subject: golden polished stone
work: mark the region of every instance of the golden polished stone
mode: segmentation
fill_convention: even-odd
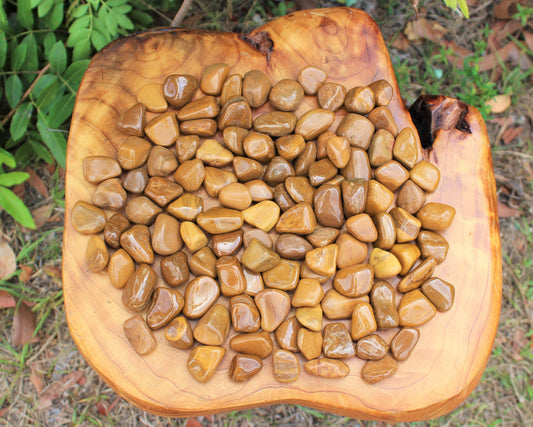
[[[334,123],[335,117],[335,113],[329,110],[323,109],[313,109],[303,114],[298,120],[294,132],[303,136],[306,141],[314,139],[319,135],[327,130]]]
[[[383,358],[379,360],[370,360],[366,362],[362,369],[361,374],[362,379],[368,383],[373,384],[383,380],[388,377],[389,377],[395,373],[397,369],[397,361],[388,355]]]
[[[403,295],[403,296],[398,307],[398,311],[400,319],[400,326],[416,327],[424,324],[433,318],[436,313],[436,309],[420,290],[415,289]]]
[[[120,235],[120,244],[133,259],[138,263],[146,263],[151,264],[154,259],[154,255],[152,247],[151,247],[150,232],[147,226],[136,224]]]
[[[280,213],[280,208],[275,202],[267,200],[266,201],[262,201],[242,211],[244,221],[266,232],[270,231],[275,226],[278,221]]]
[[[159,113],[165,112],[167,110],[168,106],[166,99],[164,97],[163,89],[163,85],[158,83],[151,83],[143,86],[137,91],[137,101],[145,106],[147,110],[152,112]]]
[[[375,241],[378,237],[378,233],[374,223],[369,215],[365,213],[361,213],[348,218],[345,223],[347,229],[350,234],[358,240],[362,242],[366,242],[370,243]]]
[[[437,263],[435,258],[431,257],[426,259],[419,264],[400,280],[397,287],[398,291],[404,293],[420,287],[422,283],[430,279]]]
[[[185,191],[190,192],[194,192],[198,190],[204,182],[205,176],[205,168],[203,162],[199,159],[190,159],[192,160],[187,160],[180,164],[174,174],[174,177],[177,183],[181,185]]]
[[[219,285],[213,278],[206,276],[199,276],[192,280],[187,286],[184,297],[185,301],[183,309],[183,314],[191,319],[197,319],[203,316],[216,301],[220,293]]]
[[[84,159],[83,164],[83,173],[86,180],[92,184],[98,184],[103,181],[119,176],[123,172],[118,162],[114,158],[106,156],[89,156]]]
[[[297,77],[297,81],[300,83],[303,88],[306,95],[315,95],[317,92],[320,86],[326,82],[327,77],[327,73],[323,70],[319,68],[312,66],[307,66],[300,71]]]
[[[290,297],[286,292],[275,289],[264,289],[255,296],[255,303],[261,314],[261,329],[267,332],[273,332],[285,319],[290,309]]]
[[[230,341],[230,345],[231,349],[238,353],[251,354],[263,359],[269,356],[273,350],[273,345],[271,337],[269,333],[264,331],[249,333],[233,335]]]
[[[377,279],[384,279],[393,277],[398,274],[402,268],[400,263],[398,259],[391,253],[378,248],[374,248],[370,254],[369,260],[369,264],[373,265],[374,269],[374,274]]]
[[[336,359],[349,358],[355,356],[355,348],[347,328],[343,323],[331,323],[326,325],[323,332],[324,339],[323,340],[323,349],[325,357]]]
[[[312,233],[316,226],[316,216],[310,204],[304,202],[297,204],[283,213],[280,217],[276,225],[276,231],[279,233],[291,233],[300,235]]]
[[[262,366],[262,360],[258,357],[253,355],[243,354],[236,354],[233,358],[228,371],[229,376],[233,381],[240,382],[246,381],[255,375],[261,370]]]
[[[82,234],[95,234],[104,230],[107,221],[106,216],[104,211],[95,206],[90,203],[80,200],[73,206],[71,217],[72,224],[76,231]]]
[[[338,253],[338,246],[334,244],[331,244],[326,246],[314,249],[306,254],[306,259],[305,257],[306,264],[311,270],[320,275],[330,277],[334,275],[336,270],[336,261]]]
[[[176,108],[180,108],[190,102],[198,88],[198,80],[193,76],[187,75],[171,74],[166,77],[163,84],[163,93],[165,98],[169,104]]]
[[[332,288],[326,292],[321,304],[325,316],[331,320],[347,319],[352,316],[354,308],[359,301],[368,302],[370,298],[366,295],[356,298],[345,297],[334,289]]]
[[[103,209],[119,210],[126,204],[127,194],[122,185],[122,181],[118,178],[112,178],[107,180],[106,180],[97,185],[92,195],[91,201],[96,206]]]
[[[274,334],[279,347],[285,350],[293,352],[297,352],[299,351],[297,343],[297,339],[298,333],[302,326],[294,316],[283,321],[277,328]]]
[[[177,348],[185,350],[185,349],[189,349],[194,345],[194,340],[192,330],[190,323],[186,317],[182,316],[178,316],[172,320],[165,328],[165,337],[168,343]]]
[[[377,330],[377,326],[372,307],[368,302],[362,301],[358,301],[354,306],[351,321],[351,327],[350,332],[353,341],[356,341],[376,331]]]
[[[374,282],[374,269],[372,265],[368,264],[357,264],[337,271],[333,281],[333,288],[346,297],[356,298],[368,294]]]
[[[187,363],[187,368],[189,372],[197,381],[205,383],[211,379],[215,373],[217,368],[225,355],[226,351],[223,347],[213,346],[201,345],[196,347],[195,347],[190,351]]]
[[[273,372],[274,376],[279,382],[286,383],[292,382],[297,380],[300,374],[300,369],[299,362],[296,356],[292,353],[288,351],[279,349],[274,351],[273,356]]]
[[[180,231],[182,239],[185,244],[190,252],[194,253],[208,244],[208,239],[204,232],[194,223],[189,221],[185,221],[181,223]]]
[[[322,309],[320,305],[317,305],[313,307],[301,307],[296,310],[296,317],[299,323],[303,326],[313,331],[318,332],[322,330],[322,326],[323,314]]]
[[[160,287],[155,289],[152,295],[152,301],[149,306],[147,312],[146,321],[149,327],[154,330],[159,329],[165,326],[180,313],[184,305],[184,299],[180,292],[164,287]]]
[[[225,80],[221,91],[220,98],[220,102],[222,106],[223,106],[234,97],[242,96],[242,76],[239,74],[233,74],[228,76]]]
[[[241,210],[245,210],[251,205],[252,201],[251,195],[249,191],[245,185],[241,183],[231,183],[221,189],[219,193],[219,199],[223,206],[233,209]],[[244,211],[243,214],[244,217]]]
[[[419,340],[420,334],[418,330],[414,328],[403,328],[395,335],[390,344],[390,350],[392,355],[396,360],[401,361],[406,360],[410,355]]]
[[[298,284],[292,297],[292,307],[313,307],[319,304],[322,300],[324,296],[324,291],[319,281],[315,279],[301,279]]]
[[[206,165],[214,167],[224,167],[229,165],[232,163],[234,156],[232,152],[220,144],[217,140],[213,139],[205,139],[196,152],[196,158],[202,161]]]
[[[300,263],[296,261],[281,259],[281,261],[273,268],[262,273],[264,285],[267,287],[287,291],[295,289],[298,283],[300,271]]]
[[[217,259],[213,251],[209,246],[205,246],[194,253],[191,257],[189,261],[189,268],[192,273],[197,276],[208,276],[213,278],[217,277],[216,265]]]
[[[201,317],[193,331],[194,339],[202,344],[220,346],[224,343],[230,328],[230,316],[227,308],[221,304],[215,304]]]
[[[221,63],[217,63],[207,66],[203,71],[200,81],[200,89],[205,93],[211,95],[220,95],[224,82],[229,74],[230,68],[229,64]]]
[[[145,355],[151,353],[155,348],[157,344],[152,332],[148,327],[142,316],[137,314],[124,321],[123,328],[126,337],[136,352],[140,355]]]
[[[139,137],[143,136],[143,132],[146,118],[146,107],[142,103],[138,102],[131,107],[124,111],[121,116],[118,123],[118,127],[126,134]]]
[[[122,296],[122,302],[127,309],[136,312],[140,312],[147,308],[150,303],[150,299],[156,282],[157,276],[154,270],[147,264],[140,264],[136,271],[131,275],[123,289]]]
[[[257,273],[261,273],[273,268],[281,262],[280,256],[274,251],[263,244],[258,239],[254,238],[250,243],[243,253],[241,259],[242,264],[247,268]]]
[[[370,293],[370,299],[378,327],[381,329],[392,328],[397,327],[399,323],[399,315],[396,306],[395,298],[396,292],[392,286],[387,281],[379,280],[375,282]]]
[[[199,214],[196,219],[197,224],[210,234],[221,234],[237,230],[241,228],[243,224],[243,216],[241,212],[237,210],[221,207],[213,207]]]
[[[151,235],[151,240],[153,251],[161,255],[170,255],[180,250],[183,244],[180,233],[180,226],[178,220],[171,216],[161,212],[156,218]]]
[[[257,331],[260,327],[260,314],[252,298],[248,295],[243,294],[234,296],[230,300],[230,305],[231,323],[235,331],[248,333]]]
[[[146,134],[154,144],[167,147],[174,143],[179,135],[179,126],[177,121],[175,112],[171,111],[168,111],[157,116],[145,125],[144,130]]]
[[[350,373],[350,369],[348,365],[341,360],[337,359],[332,359],[324,357],[316,359],[308,360],[304,365],[304,369],[308,374],[324,378],[341,378],[345,377]]]
[[[246,289],[246,284],[242,266],[237,257],[235,256],[226,256],[219,258],[216,262],[216,269],[221,292],[224,296],[232,296],[244,293]]]
[[[321,331],[311,331],[305,328],[300,328],[297,335],[297,343],[298,349],[307,360],[316,359],[321,355],[322,351],[323,339]]]
[[[135,269],[135,265],[132,259],[125,250],[121,248],[118,250],[110,257],[108,265],[108,272],[111,282],[116,288],[120,289],[124,287],[126,283],[130,276],[134,273]]]
[[[88,270],[92,272],[98,272],[104,269],[107,265],[109,261],[109,253],[106,245],[102,237],[96,235],[92,235],[89,239],[87,245],[85,257],[85,260]]]

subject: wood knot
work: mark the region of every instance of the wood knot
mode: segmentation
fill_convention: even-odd
[[[455,129],[461,132],[470,134],[471,130],[466,118],[469,111],[469,106],[461,101],[443,96],[427,95],[421,95],[413,104],[409,109],[411,116],[413,122],[418,131],[423,148],[431,148],[438,130],[451,130]]]
[[[272,52],[274,47],[274,43],[267,31],[261,31],[261,32],[244,35],[239,36],[239,39],[243,41],[266,57],[268,63],[270,60],[270,56]]]

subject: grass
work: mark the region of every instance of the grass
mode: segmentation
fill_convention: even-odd
[[[490,31],[492,1],[482,0],[471,8],[471,19],[466,21],[441,6],[440,2],[420,2],[420,15],[435,21],[450,30],[445,38],[471,51],[473,56],[464,61],[462,69],[451,64],[452,51],[426,39],[419,44],[410,44],[406,51],[389,47],[403,96],[409,104],[422,93],[442,94],[456,97],[476,106],[484,113],[493,150],[493,159],[500,199],[521,210],[520,218],[501,218],[503,269],[503,293],[501,317],[492,355],[479,385],[460,407],[451,413],[435,420],[397,426],[522,426],[533,425],[533,384],[530,379],[533,368],[533,167],[532,121],[533,91],[529,83],[532,71],[503,64],[499,79],[490,71],[479,73],[475,66],[486,54]],[[177,426],[186,425],[186,420],[158,417],[142,412],[121,398],[107,416],[103,408],[113,403],[118,397],[83,360],[70,338],[62,305],[63,301],[59,271],[61,258],[62,218],[64,207],[64,181],[58,169],[52,172],[36,163],[34,168],[46,184],[50,196],[44,198],[27,185],[25,199],[32,210],[50,204],[54,207],[51,216],[57,218],[33,232],[19,228],[9,217],[2,216],[1,230],[3,238],[10,243],[17,255],[18,269],[14,276],[0,282],[0,288],[32,304],[32,311],[36,314],[38,343],[17,347],[11,345],[13,309],[0,309],[0,321],[3,326],[0,338],[0,408],[10,408],[0,420],[0,425],[128,425]],[[266,407],[196,418],[203,425],[229,426],[306,425],[383,427],[384,423],[359,421],[296,405],[275,405]],[[185,24],[199,28],[237,31],[248,31],[282,11],[278,3],[263,1],[230,2],[223,6],[212,0],[196,0]],[[353,6],[364,8],[376,19],[386,40],[392,43],[415,16],[409,3],[392,0],[380,0],[372,2],[358,2]],[[83,377],[76,383],[61,386],[51,405],[43,408],[39,389],[59,384],[67,375],[81,371]],[[512,106],[504,114],[492,115],[485,104],[495,94],[511,94]],[[513,125],[523,126],[525,131],[506,145],[502,138],[501,118],[510,118]],[[519,16],[532,32],[531,11],[523,9]],[[531,59],[533,53],[522,42],[520,53]],[[29,281],[20,278],[23,269],[31,270]],[[321,1],[321,5],[336,5],[334,1]],[[163,18],[159,24],[167,25]]]

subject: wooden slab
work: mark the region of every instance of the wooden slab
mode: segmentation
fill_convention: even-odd
[[[472,131],[435,129],[436,137],[432,149],[423,155],[440,168],[442,179],[439,188],[429,199],[450,204],[458,210],[454,223],[444,234],[450,245],[448,259],[436,269],[436,275],[456,286],[456,301],[449,313],[439,313],[427,324],[420,328],[421,338],[410,359],[399,364],[398,373],[376,385],[365,384],[360,377],[363,360],[349,360],[350,376],[340,380],[325,380],[303,374],[295,383],[279,384],[272,376],[271,359],[267,360],[261,373],[245,384],[230,382],[226,372],[233,354],[228,353],[212,380],[206,384],[196,383],[185,369],[187,354],[167,345],[161,330],[156,333],[158,348],[151,354],[142,358],[132,350],[122,331],[123,321],[131,315],[121,304],[121,292],[112,286],[106,274],[89,273],[85,267],[84,254],[88,237],[75,233],[69,213],[77,200],[89,201],[94,187],[85,181],[82,172],[82,160],[91,155],[113,155],[125,137],[116,126],[117,119],[124,110],[134,104],[138,88],[150,82],[161,82],[170,73],[187,73],[199,77],[202,69],[215,62],[227,62],[235,73],[243,73],[253,68],[263,70],[275,81],[285,78],[295,78],[299,70],[309,64],[325,68],[331,80],[349,87],[366,85],[381,78],[392,83],[396,93],[390,106],[400,129],[414,125],[401,101],[388,54],[377,25],[363,12],[348,7],[297,12],[274,20],[245,37],[228,33],[172,29],[157,29],[130,36],[113,43],[94,57],[79,89],[68,144],[66,180],[66,205],[63,262],[65,308],[72,337],[86,360],[110,386],[129,401],[146,411],[168,416],[190,416],[279,403],[295,403],[353,417],[393,422],[427,419],[449,412],[461,403],[478,383],[488,359],[498,323],[501,295],[501,260],[494,179],[489,144],[484,123],[478,111],[468,107],[464,119]],[[315,101],[307,99],[298,111],[298,115],[315,105]]]

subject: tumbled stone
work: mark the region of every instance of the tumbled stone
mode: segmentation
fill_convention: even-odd
[[[191,326],[187,318],[183,316],[178,316],[172,320],[165,328],[165,337],[167,341],[173,346],[180,349],[189,349],[194,345],[194,340]]]
[[[439,169],[428,161],[422,160],[415,165],[409,172],[409,178],[422,189],[428,192],[432,192],[435,191],[440,181],[440,173]]]
[[[180,135],[176,141],[176,151],[178,159],[180,164],[188,160],[193,159],[196,153],[198,147],[200,143],[200,138],[196,135]]]
[[[344,223],[344,215],[341,194],[341,190],[339,186],[328,184],[324,184],[317,188],[314,194],[314,208],[317,221],[323,226],[328,227],[341,228]]]
[[[408,179],[401,188],[398,193],[397,202],[396,201],[397,206],[402,208],[406,210],[409,214],[414,214],[419,211],[421,207],[425,204],[426,200],[425,192],[412,181]]]
[[[426,297],[436,308],[439,312],[447,312],[452,306],[454,301],[455,289],[453,285],[437,277],[433,277],[426,281],[421,286],[421,290]]]
[[[263,230],[256,228],[251,228],[244,231],[243,238],[243,242],[246,249],[254,238],[255,239],[259,240],[263,245],[272,250],[273,244],[272,239],[268,233]]]
[[[143,165],[148,158],[152,145],[152,144],[144,139],[138,137],[130,136],[119,146],[117,153],[117,159],[121,167],[126,170],[129,170],[137,168]]]
[[[340,234],[335,242],[335,243],[339,248],[337,259],[337,268],[342,269],[356,264],[360,264],[364,262],[368,254],[368,248],[367,244],[356,239],[350,234],[345,232]]]
[[[269,333],[264,331],[260,331],[258,332],[234,335],[230,341],[230,346],[235,352],[254,355],[262,359],[264,359],[272,353],[273,349],[273,345],[271,337]]]
[[[243,224],[243,214],[238,210],[220,207],[213,207],[199,214],[196,219],[197,224],[210,234],[221,234],[237,230],[241,228]]]
[[[244,151],[248,157],[263,163],[269,163],[275,156],[275,146],[273,140],[269,135],[255,131],[248,134],[244,139],[242,143]]]
[[[350,370],[349,366],[343,361],[338,359],[322,358],[317,359],[309,360],[304,364],[304,369],[308,374],[324,378],[341,378],[345,377],[349,374]]]
[[[236,256],[225,256],[220,258],[216,262],[216,269],[221,292],[224,296],[232,296],[242,294],[246,288],[246,284],[244,275],[241,264]]]
[[[304,94],[304,90],[300,83],[291,79],[284,79],[277,82],[272,88],[269,95],[269,100],[271,105],[278,110],[285,111],[292,111],[296,110],[303,98]]]
[[[183,244],[181,239],[179,222],[173,217],[167,214],[161,213],[156,218],[151,235],[151,241],[153,250],[160,255],[170,255],[180,250]]]
[[[123,132],[129,135],[140,137],[143,136],[143,133],[146,115],[146,108],[143,104],[139,102],[134,105],[123,112],[118,122],[118,126],[121,130]]]
[[[374,246],[385,250],[389,250],[393,247],[397,240],[397,230],[393,218],[390,213],[384,212],[380,212],[373,216],[373,220],[378,234],[378,237],[373,243]]]
[[[419,339],[420,335],[419,331],[414,328],[409,328],[405,327],[407,328],[403,328],[395,335],[390,344],[390,350],[394,358],[399,361],[404,361],[409,357],[417,343]]]
[[[350,141],[350,145],[356,148],[359,148],[363,150],[367,150],[370,144],[375,128],[373,123],[365,117],[359,114],[349,113],[343,118],[336,131],[337,135],[345,137]]]
[[[217,122],[212,119],[197,119],[193,120],[182,121],[180,124],[180,133],[187,135],[196,135],[202,137],[211,137],[215,135],[217,131]]]
[[[237,230],[232,232],[212,236],[212,246],[214,254],[218,257],[228,256],[231,255],[235,255],[241,247],[243,242],[243,230]]]
[[[150,83],[141,87],[137,92],[137,101],[145,106],[147,110],[152,112],[159,113],[166,111],[168,107],[166,99],[164,98],[163,89],[163,85],[158,83]]]
[[[248,208],[252,202],[251,194],[250,193],[246,186],[240,183],[231,183],[221,189],[219,193],[219,200],[225,207],[240,210],[244,210]]]
[[[257,108],[263,105],[267,101],[272,85],[270,79],[266,74],[259,70],[251,70],[244,74],[242,93],[252,108]]]
[[[327,76],[326,72],[319,68],[312,66],[307,66],[300,71],[297,77],[298,82],[300,83],[303,88],[306,95],[315,95],[317,92],[320,86],[326,82]]]
[[[122,326],[126,337],[132,346],[133,349],[140,355],[146,355],[152,352],[155,348],[157,344],[152,332],[145,323],[144,318],[138,314],[127,319]]]
[[[122,303],[130,310],[136,312],[140,312],[147,308],[156,282],[157,276],[154,270],[147,264],[140,264],[136,271],[131,275],[123,289],[122,296]]]
[[[349,218],[353,216],[364,212],[368,190],[368,181],[360,178],[358,179],[345,179],[341,184],[341,188],[343,203],[343,209],[345,217]]]
[[[260,162],[252,159],[236,156],[233,160],[233,169],[235,174],[240,181],[244,182],[253,180],[257,179],[261,177],[263,173],[263,167]]]
[[[394,192],[408,180],[409,176],[409,172],[398,162],[394,160],[390,161],[379,166],[374,172],[374,175],[377,181],[384,185],[388,189]]]
[[[430,257],[425,260],[418,265],[400,280],[397,287],[398,291],[404,293],[420,287],[422,283],[428,280],[432,276],[434,269],[436,265],[436,258]]]
[[[399,274],[403,276],[407,274],[414,264],[420,257],[421,253],[419,249],[415,244],[409,243],[403,244],[397,244],[393,246],[390,250],[391,253],[396,256],[400,263],[402,268]]]
[[[145,196],[138,196],[129,200],[126,204],[124,212],[126,217],[132,222],[138,224],[149,225],[153,223],[157,215],[161,213],[162,209],[148,198]]]
[[[281,262],[280,256],[275,252],[264,245],[258,239],[254,238],[250,243],[243,253],[241,259],[242,264],[247,268],[255,272],[260,273],[272,269]]]
[[[252,355],[242,354],[236,354],[233,358],[229,368],[229,376],[233,381],[240,382],[248,381],[252,377],[258,373],[262,367],[262,362],[260,358],[256,356]]]
[[[106,245],[102,237],[96,235],[92,235],[89,239],[87,245],[85,256],[85,262],[89,271],[94,272],[98,272],[102,270],[107,266],[109,259],[109,253]]]
[[[147,311],[146,322],[151,329],[156,330],[165,326],[180,313],[184,305],[184,300],[182,295],[177,291],[168,288],[160,287],[155,289],[152,296],[152,301]]]
[[[386,129],[395,137],[398,133],[398,129],[393,116],[391,112],[387,107],[383,106],[378,106],[371,111],[368,115],[368,119],[373,123],[376,129]]]
[[[275,245],[276,252],[283,258],[291,260],[300,260],[305,258],[305,254],[309,251],[313,249],[312,245],[306,240],[303,237],[292,234],[281,234],[278,238]]]
[[[338,359],[353,357],[355,354],[355,347],[352,341],[346,326],[342,323],[331,323],[326,325],[323,332],[324,337],[323,342],[323,347],[324,355],[329,358]]]
[[[316,143],[311,141],[307,142],[301,154],[296,158],[294,162],[294,166],[295,172],[297,176],[303,176],[307,175],[310,165],[316,161],[317,148]]]
[[[157,176],[164,177],[174,172],[177,168],[178,164],[177,159],[174,153],[170,150],[164,147],[160,146],[153,146],[148,157],[147,162],[147,171],[150,176]]]
[[[373,109],[375,105],[375,97],[374,93],[371,88],[367,87],[358,86],[352,88],[347,92],[344,104],[345,107],[348,112],[360,114],[366,114],[370,113]]]
[[[324,109],[312,109],[303,114],[298,120],[295,127],[294,132],[303,136],[306,141],[314,139],[319,135],[327,130],[334,123],[335,117],[335,113],[332,111]]]
[[[303,326],[313,331],[318,332],[322,330],[322,324],[323,314],[322,309],[320,305],[317,305],[313,307],[303,307],[297,308],[296,313],[296,317],[299,323]]]
[[[235,155],[240,156],[244,155],[243,145],[243,141],[246,136],[250,133],[248,129],[241,128],[236,126],[228,126],[223,130],[222,134],[225,147],[232,151]]]
[[[261,274],[252,271],[244,267],[243,268],[243,272],[245,277],[246,287],[245,293],[250,296],[254,296],[258,293],[264,289],[264,286]]]
[[[357,301],[354,305],[351,322],[351,336],[353,341],[356,341],[371,334],[377,330],[377,325],[371,305],[367,302],[363,301]]]
[[[230,70],[230,66],[225,63],[217,63],[207,66],[203,71],[200,81],[200,89],[205,93],[211,95],[219,95],[222,89],[222,87],[228,75]]]
[[[205,139],[196,152],[196,158],[202,161],[206,165],[214,167],[222,167],[230,165],[232,163],[234,156],[232,152],[226,148],[223,147],[217,140],[213,139]]]
[[[300,368],[298,360],[294,354],[288,351],[279,349],[274,351],[273,356],[273,372],[274,376],[279,382],[286,383],[292,382],[298,379],[300,372]]]
[[[326,317],[331,320],[347,319],[352,317],[354,308],[359,301],[369,302],[369,299],[367,295],[357,298],[350,298],[342,295],[331,287],[326,293],[321,303],[323,312]]]
[[[145,125],[144,130],[146,134],[154,144],[167,147],[174,143],[179,135],[179,126],[176,117],[175,111],[168,111],[155,117]]]
[[[134,169],[127,172],[122,181],[124,189],[131,193],[135,194],[139,194],[144,191],[149,181],[148,173],[145,166],[140,168]]]
[[[196,347],[195,347],[190,351],[187,363],[187,368],[189,372],[197,381],[205,383],[211,379],[215,373],[217,368],[225,355],[226,351],[223,347],[213,346],[201,345]]]
[[[230,300],[230,305],[231,323],[236,332],[256,332],[260,327],[260,314],[252,298],[247,295],[235,295]]]
[[[160,206],[163,207],[167,205],[182,194],[183,190],[182,186],[168,179],[160,177],[151,177],[148,182],[143,193]]]
[[[202,344],[220,346],[224,343],[230,328],[230,316],[227,308],[221,304],[215,304],[201,317],[193,331],[194,339]]]
[[[316,226],[316,216],[311,206],[307,203],[298,203],[293,207],[284,212],[280,217],[276,225],[276,231],[279,233],[307,234],[313,232]]]
[[[72,210],[71,217],[72,225],[76,231],[82,234],[95,234],[104,230],[107,221],[104,211],[93,205],[87,202],[79,200],[74,206]]]
[[[326,109],[331,111],[335,111],[339,109],[343,104],[345,99],[346,93],[346,88],[342,85],[337,83],[329,82],[325,82],[318,90],[317,95],[317,99],[319,104],[321,108]]]
[[[283,321],[277,328],[275,332],[275,337],[279,347],[285,350],[293,352],[298,352],[297,339],[298,333],[301,328],[301,326],[297,319],[293,316]]]
[[[220,97],[220,101],[221,105],[224,105],[234,97],[240,97],[242,94],[242,76],[238,74],[232,74],[227,77],[224,82],[221,92]]]
[[[392,152],[394,144],[394,136],[388,131],[384,129],[378,129],[375,133],[370,144],[368,151],[369,159],[370,163],[373,167],[377,167],[382,165],[392,160],[393,156]]]
[[[416,217],[420,220],[422,228],[433,231],[442,231],[450,227],[453,221],[456,211],[453,207],[442,203],[432,202],[427,203],[417,212]]]
[[[189,261],[189,268],[192,273],[197,276],[208,276],[214,278],[218,277],[217,276],[216,266],[217,258],[210,247],[205,246],[197,251],[193,254]]]
[[[380,329],[393,328],[398,326],[399,322],[399,315],[396,306],[395,299],[396,293],[393,287],[385,281],[379,280],[375,282],[375,283],[370,293],[370,298],[377,324]]]
[[[252,198],[252,202],[259,202],[273,199],[274,193],[272,190],[263,180],[258,179],[256,180],[252,180],[245,183],[245,185],[250,193]]]
[[[255,296],[255,303],[261,314],[261,329],[267,332],[272,332],[281,324],[286,317],[290,309],[290,297],[286,292],[275,289],[264,289]]]
[[[118,178],[112,178],[107,180],[106,180],[97,185],[92,195],[92,203],[96,206],[103,209],[120,210],[126,202],[127,194],[122,185],[122,181]]]
[[[127,253],[124,249],[119,249],[110,257],[108,265],[108,272],[111,282],[115,287],[119,289],[123,288],[128,280],[135,271],[135,265],[131,257]]]
[[[441,263],[446,259],[448,251],[449,245],[445,238],[437,233],[431,231],[423,230],[419,234],[416,241],[419,249],[423,258],[434,257],[439,265]]]
[[[300,328],[298,332],[297,339],[297,343],[298,349],[307,360],[309,360],[317,358],[321,355],[322,351],[323,340],[321,332],[311,331],[305,328]]]
[[[151,264],[154,259],[154,254],[151,245],[150,232],[147,226],[136,224],[120,235],[120,244],[133,259],[138,263],[144,263]]]
[[[373,384],[383,380],[388,377],[392,375],[396,372],[397,368],[397,361],[388,355],[383,358],[379,360],[370,360],[366,362],[362,369],[361,374],[362,379],[368,383]]]
[[[173,74],[166,77],[163,84],[163,93],[165,98],[169,104],[176,108],[180,108],[190,102],[198,88],[198,81],[194,76]]]
[[[185,301],[183,309],[183,314],[191,319],[197,319],[204,315],[215,302],[219,296],[220,290],[217,282],[213,278],[205,276],[199,276],[192,280],[188,285],[184,295]]]
[[[250,107],[244,97],[240,96],[237,96],[227,101],[223,106],[218,116],[218,129],[222,130],[230,126],[235,126],[247,129],[252,128],[252,112]]]
[[[363,149],[352,147],[350,149],[350,158],[346,166],[340,170],[340,174],[347,180],[362,179],[367,181],[372,178],[372,170],[369,161],[367,152]]]
[[[185,191],[190,192],[194,192],[198,190],[204,182],[205,176],[205,170],[203,162],[199,159],[190,159],[192,160],[187,160],[180,164],[175,173],[174,172],[174,177],[177,183],[181,185]]]
[[[378,248],[374,248],[370,254],[369,262],[374,268],[374,274],[377,279],[384,279],[393,277],[398,274],[401,270],[401,265],[398,259],[391,253]]]
[[[188,221],[181,222],[180,233],[183,241],[191,253],[194,253],[204,247],[208,245],[208,238],[198,226],[192,222]]]
[[[272,137],[280,137],[290,135],[293,131],[296,125],[298,118],[296,115],[290,112],[276,111],[272,111],[260,115],[255,118],[253,122],[254,130],[268,135]]]
[[[353,298],[359,297],[368,293],[373,285],[374,277],[374,268],[368,264],[357,264],[337,271],[333,281],[333,287],[340,293],[345,296]]]
[[[98,184],[103,181],[119,176],[123,172],[118,162],[114,158],[106,156],[89,156],[84,159],[83,164],[83,173],[86,180],[92,184]]]
[[[419,156],[419,147],[412,129],[406,126],[396,137],[393,149],[393,157],[397,160],[404,166],[409,169],[413,168]]]
[[[371,217],[365,213],[355,215],[346,220],[346,227],[349,233],[353,236],[358,240],[364,242],[374,242],[378,237],[377,230],[373,222]]]
[[[306,254],[305,260],[308,267],[316,273],[328,277],[334,276],[336,269],[336,260],[338,253],[338,245],[332,244],[324,247],[316,248]]]
[[[203,211],[203,199],[199,197],[189,193],[185,193],[167,207],[167,212],[172,215],[181,220],[188,221],[195,220],[198,215]]]
[[[291,134],[276,139],[275,144],[277,151],[280,156],[284,158],[288,161],[292,161],[301,154],[304,150],[306,146],[305,140],[301,135],[297,134]]]
[[[331,244],[335,242],[340,233],[340,232],[337,228],[325,227],[317,226],[314,231],[306,236],[306,239],[316,248],[323,247]]]
[[[436,309],[420,290],[416,289],[403,295],[398,308],[398,311],[400,319],[400,326],[416,327],[427,323],[436,313]]]
[[[322,300],[324,296],[324,291],[319,281],[315,279],[301,279],[298,284],[292,297],[292,307],[313,307],[319,304]]]
[[[389,346],[387,342],[379,335],[375,334],[371,334],[362,338],[357,341],[356,348],[356,353],[359,358],[366,360],[379,360],[383,358],[387,353]]]
[[[270,288],[278,289],[287,291],[295,289],[298,283],[300,269],[300,265],[298,262],[284,259],[282,259],[276,266],[269,270],[263,272],[263,277],[264,285]]]
[[[171,286],[176,286],[181,285],[187,282],[189,277],[189,268],[186,254],[183,252],[178,252],[170,256],[163,258],[160,263],[161,274],[166,283]]]

